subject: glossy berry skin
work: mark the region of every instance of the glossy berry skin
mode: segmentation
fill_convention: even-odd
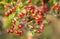
[[[12,7],[12,10],[15,11],[16,9],[16,7]]]
[[[39,10],[37,9],[34,11],[37,13],[39,13]]]
[[[40,29],[43,30],[44,30],[44,26],[41,26]]]
[[[18,15],[18,18],[21,19],[23,17],[20,15]]]
[[[17,34],[18,34],[18,30],[13,31]]]
[[[40,19],[44,18],[43,17],[43,16],[39,14],[36,16]]]
[[[36,30],[36,33],[40,34],[41,31],[40,30]]]
[[[23,30],[20,30],[19,33],[23,33]]]
[[[44,23],[42,23],[40,27],[41,30],[44,30]]]
[[[19,24],[18,27],[18,28],[22,28],[23,26],[23,24]]]
[[[31,6],[31,9],[34,10],[36,8],[33,6]]]
[[[31,14],[34,14],[34,12],[35,11],[31,10]]]
[[[7,33],[10,33],[10,30],[7,30]]]
[[[5,12],[5,16],[9,16],[8,12]]]
[[[24,13],[22,11],[20,14],[19,12],[18,18],[21,19],[23,17]]]
[[[57,3],[53,5],[52,8],[53,9],[59,10],[57,9],[59,9],[59,5]]]
[[[8,10],[7,13],[10,14],[10,10]]]
[[[10,9],[10,13],[14,12],[12,11],[14,10]]]
[[[41,26],[44,26],[44,23],[42,23]]]
[[[12,24],[11,29],[14,29],[14,25],[13,26]]]
[[[36,23],[39,25],[41,22],[39,19],[35,21],[37,22]]]
[[[57,11],[59,8],[59,6],[56,2],[55,7]]]
[[[20,35],[22,35],[24,31],[22,30],[21,30],[17,33]]]
[[[22,12],[20,12],[19,15],[23,16],[25,14]]]
[[[13,33],[14,32],[13,29],[10,29],[10,33]]]

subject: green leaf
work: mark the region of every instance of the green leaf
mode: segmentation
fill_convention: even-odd
[[[16,15],[16,13],[14,12],[11,14],[10,14],[8,18],[11,19],[13,19]]]
[[[8,3],[11,3],[12,0],[4,0]]]
[[[48,24],[47,20],[44,20],[43,22],[44,24]]]

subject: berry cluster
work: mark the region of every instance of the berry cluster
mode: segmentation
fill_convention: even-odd
[[[53,5],[52,8],[53,9],[54,9],[58,10],[60,6],[59,7],[58,3],[57,3]]]
[[[16,22],[13,18],[12,23],[12,25],[10,29],[7,30],[8,33],[17,33],[15,34],[20,35],[25,31],[22,30],[14,30]],[[18,27],[20,29],[23,27],[23,24],[19,24]]]
[[[22,33],[25,31],[34,31],[34,33],[39,33],[37,34],[41,33],[42,30],[44,30],[45,23],[44,25],[43,21],[44,21],[46,17],[43,15],[47,13],[48,9],[48,7],[44,5],[43,1],[41,4],[43,5],[39,7],[34,5],[30,4],[30,0],[28,0],[28,5],[24,5],[23,9],[24,8],[25,9],[21,10],[18,14],[17,12],[18,16],[17,17],[19,22],[17,26],[16,26],[17,22],[16,24],[17,18],[16,21],[14,17],[12,20],[12,25],[10,29],[6,31],[9,33],[16,33],[18,35],[24,34]],[[10,9],[6,12],[5,13],[6,16],[10,16],[8,15],[10,14],[16,10],[16,7],[12,7],[14,8]],[[51,23],[50,19],[49,21],[48,19],[48,23]],[[15,26],[16,27],[18,28],[16,30]],[[36,24],[36,25],[35,26],[35,24]],[[25,30],[25,29],[26,29],[27,30]]]
[[[10,14],[16,10],[16,7],[12,7],[12,9],[7,10],[5,13],[6,16],[10,16],[8,15]]]

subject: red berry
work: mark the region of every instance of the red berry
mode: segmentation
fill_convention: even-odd
[[[41,15],[37,15],[38,18],[41,19],[44,17]]]
[[[23,31],[24,30],[21,30],[16,34],[21,35],[22,35]]]
[[[44,26],[44,23],[42,23],[41,26]]]
[[[20,30],[19,33],[21,34],[25,31],[22,30]]]
[[[6,12],[5,11],[5,16],[9,16],[10,15]]]
[[[41,31],[40,30],[36,30],[36,33],[40,34]]]
[[[15,30],[15,33],[18,34],[18,30]]]
[[[17,23],[16,22],[13,18],[12,23],[13,24]]]
[[[56,2],[55,7],[58,7],[58,4]]]
[[[34,12],[35,11],[31,10],[31,14],[34,14]]]
[[[14,25],[12,25],[11,28],[12,30],[14,27]]]
[[[35,7],[33,6],[31,6],[31,9],[35,9]]]
[[[8,10],[7,13],[10,14],[10,10]]]
[[[14,32],[11,28],[10,31],[10,33],[13,33]]]
[[[40,27],[41,30],[44,30],[44,23],[42,23]]]
[[[23,15],[22,16],[25,14],[22,12],[21,11],[19,15]]]
[[[18,27],[21,28],[22,28],[23,24],[19,24]]]
[[[14,10],[10,9],[10,13],[14,12],[12,11]]]
[[[44,30],[44,26],[41,26],[40,29],[43,30]]]
[[[15,11],[16,9],[16,7],[13,7],[12,10]]]
[[[59,6],[56,2],[55,7],[55,9],[58,10],[59,8]]]
[[[37,8],[35,12],[38,13],[39,13],[39,10]]]
[[[7,33],[10,33],[10,30],[7,30]]]
[[[40,8],[39,12],[42,13],[42,10]]]
[[[36,23],[39,25],[41,22],[39,19],[35,21],[37,22]]]
[[[26,9],[31,10],[32,8],[30,6]]]
[[[44,30],[44,27],[42,27],[42,30]]]
[[[22,17],[24,14],[23,12],[20,12],[19,15],[20,16]]]
[[[21,19],[23,17],[20,15],[18,15],[18,18]]]

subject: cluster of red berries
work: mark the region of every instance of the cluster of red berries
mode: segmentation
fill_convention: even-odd
[[[23,17],[24,13],[22,12],[20,12],[18,16],[19,20],[20,19]]]
[[[60,6],[59,7],[58,3],[57,3],[53,5],[52,8],[53,9],[54,9],[58,10]]]
[[[44,4],[42,3],[42,6],[41,7],[38,7],[37,8],[34,5],[31,5],[31,4],[27,5],[23,7],[24,8],[25,12],[22,11],[18,15],[17,17],[18,17],[18,19],[25,19],[24,17],[26,16],[27,18],[24,22],[28,19],[27,23],[26,24],[31,21],[34,20],[38,27],[39,26],[39,28],[38,29],[37,28],[35,32],[38,33],[38,34],[41,33],[41,30],[44,30],[44,23],[43,22],[45,20],[44,13],[46,13],[48,9],[47,6],[44,6]],[[10,30],[7,30],[8,33],[15,33],[19,35],[21,35],[24,32],[23,29],[22,29],[25,25],[24,23],[20,23],[18,24],[18,29],[17,30],[15,29],[16,20],[15,19],[12,20],[12,25]],[[16,7],[14,7],[6,12],[5,13],[6,16],[9,16],[9,14],[11,14],[12,12],[16,10]],[[29,26],[30,29],[32,29],[32,30],[35,29],[35,26],[34,25]],[[30,0],[28,0],[28,3],[30,3]],[[48,21],[50,23],[51,21]],[[45,12],[43,13],[43,12]],[[31,23],[33,23],[31,22]],[[20,20],[21,21],[21,20]],[[27,25],[26,25],[27,26]]]
[[[6,31],[9,33],[14,33],[18,35],[22,35],[24,31],[22,30],[15,30],[11,29]]]
[[[20,35],[25,31],[22,30],[14,30],[16,22],[13,18],[12,23],[11,29],[8,29],[7,32],[10,33],[14,33],[18,35]],[[20,23],[18,26],[19,29],[21,29],[23,26],[24,25]]]
[[[12,7],[12,9],[7,10],[5,13],[6,16],[10,16],[8,15],[10,14],[16,10],[16,7]]]

